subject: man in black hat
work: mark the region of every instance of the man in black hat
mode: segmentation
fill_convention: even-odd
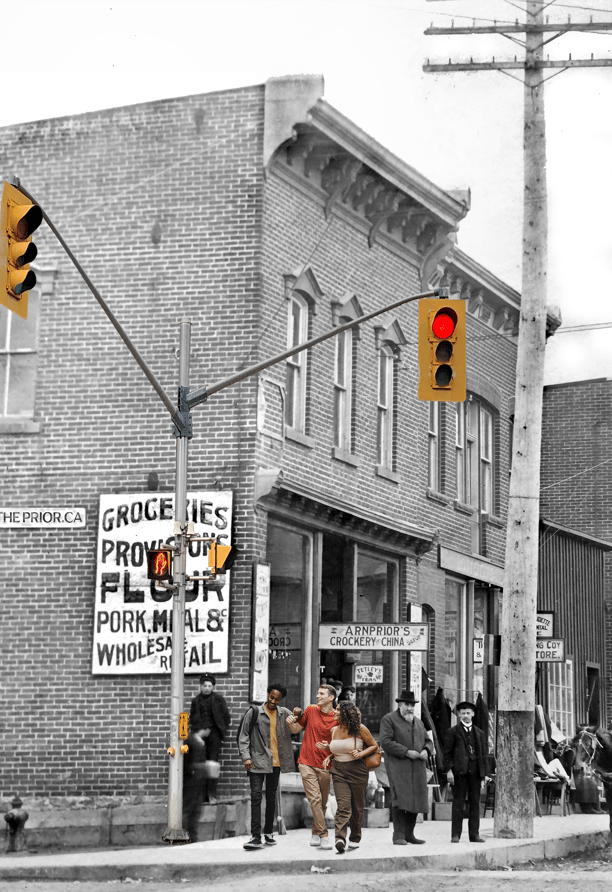
[[[448,783],[453,786],[453,792],[451,822],[451,842],[458,843],[461,837],[466,797],[468,804],[468,823],[469,841],[474,842],[484,842],[479,833],[480,811],[480,794],[482,781],[486,780],[487,752],[487,741],[484,733],[472,723],[476,710],[474,704],[468,701],[462,701],[455,707],[460,721],[448,731],[445,738],[443,761],[447,774]]]
[[[216,677],[207,673],[200,677],[200,693],[192,700],[189,721],[190,732],[206,744],[206,761],[215,765],[209,767],[209,774],[206,785],[207,789],[206,793],[209,803],[215,803],[217,799],[218,766],[222,742],[230,724],[231,718],[226,702],[222,695],[215,691],[216,683]]]
[[[385,764],[390,786],[393,829],[393,841],[394,845],[421,844],[426,841],[414,837],[414,830],[418,814],[428,812],[427,776],[426,767],[428,757],[433,754],[433,745],[422,722],[414,714],[416,700],[413,692],[405,690],[396,700],[399,709],[382,717],[380,728],[380,745],[385,754]]]

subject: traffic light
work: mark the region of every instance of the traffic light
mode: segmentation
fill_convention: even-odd
[[[41,209],[30,201],[15,187],[5,181],[3,189],[0,215],[0,304],[27,320],[28,292],[36,283],[36,276],[29,266],[37,254],[37,249],[31,238],[32,233],[38,228],[43,218]]]
[[[215,539],[210,545],[208,555],[208,565],[209,569],[213,574],[224,573],[233,567],[237,554],[236,546],[219,544]]]
[[[466,310],[464,301],[422,298],[419,302],[418,351],[419,361],[419,377],[418,396],[419,400],[436,401],[463,402],[466,398]]]
[[[170,580],[173,578],[172,569],[172,552],[164,549],[147,550],[147,576],[149,579],[162,580]]]

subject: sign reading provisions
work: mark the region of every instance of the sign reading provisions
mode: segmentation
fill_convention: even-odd
[[[536,639],[536,661],[541,662],[565,662],[565,639],[541,638]]]
[[[110,675],[168,674],[171,670],[173,595],[162,580],[147,578],[147,552],[174,545],[174,493],[146,493],[102,494],[100,498],[92,660],[92,673]],[[186,587],[184,665],[186,674],[228,672],[229,610],[230,572],[217,578],[221,586],[209,587],[199,579],[188,580]],[[187,520],[193,523],[197,537],[214,537],[222,544],[231,544],[232,491],[188,492]],[[199,577],[207,574],[209,542],[191,541],[187,550],[187,576]]]
[[[429,625],[425,623],[403,624],[372,624],[351,623],[339,625],[320,625],[319,630],[319,650],[393,650],[426,651],[429,647]]]
[[[86,524],[86,511],[84,507],[70,507],[66,508],[46,507],[37,507],[17,508],[0,505],[0,528],[84,528]]]

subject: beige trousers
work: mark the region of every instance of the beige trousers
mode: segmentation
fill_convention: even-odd
[[[325,822],[325,815],[330,789],[331,779],[330,772],[319,768],[299,764],[299,769],[302,779],[305,793],[313,814],[312,834],[321,837],[327,837],[328,833]]]

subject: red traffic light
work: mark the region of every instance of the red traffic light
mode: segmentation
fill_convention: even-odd
[[[446,339],[453,335],[456,325],[456,318],[447,311],[442,310],[436,314],[433,320],[432,327],[433,334],[438,338]]]
[[[149,579],[154,579],[163,580],[172,579],[172,552],[166,550],[161,549],[147,551],[147,567],[148,571],[147,575]]]

